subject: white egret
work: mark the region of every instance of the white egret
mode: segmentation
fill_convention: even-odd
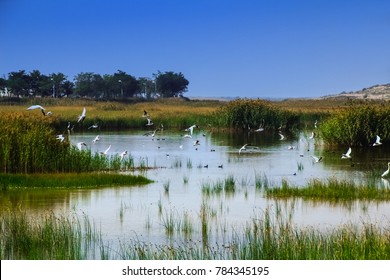
[[[344,159],[351,158],[351,153],[352,151],[350,146],[349,148],[345,154],[344,155],[343,153],[341,158]]]
[[[77,120],[78,123],[83,122],[86,116],[86,109],[84,106],[82,113],[78,118],[78,122]]]
[[[390,170],[390,162],[388,162],[388,168],[381,176],[381,177],[385,177],[389,174]]]

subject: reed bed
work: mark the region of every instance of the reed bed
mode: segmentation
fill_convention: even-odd
[[[329,144],[356,146],[371,146],[375,141],[376,135],[380,136],[383,144],[390,142],[390,107],[385,104],[374,106],[370,104],[361,104],[359,105],[353,105],[343,110],[339,110],[321,124],[320,129],[321,137]]]
[[[316,179],[312,179],[305,187],[295,186],[290,186],[287,181],[283,181],[280,187],[267,188],[265,192],[267,197],[280,198],[287,198],[300,197],[306,199],[335,200],[374,200],[385,201],[390,200],[390,189],[388,188],[379,187],[371,180],[367,180],[367,182],[356,182],[352,180],[342,180],[334,178],[330,178],[325,181]]]
[[[68,217],[59,217],[53,214],[33,218],[22,212],[13,212],[3,213],[0,219],[0,259],[143,259],[147,260],[158,259],[168,260],[172,259],[181,260],[233,259],[248,260],[268,259],[283,260],[327,260],[390,259],[390,231],[371,223],[362,223],[358,225],[347,224],[321,231],[311,227],[303,228],[296,227],[291,221],[286,220],[280,215],[273,215],[269,209],[249,221],[244,227],[234,228],[230,237],[224,236],[224,243],[217,242],[209,243],[210,233],[208,222],[208,207],[204,205],[200,208],[201,231],[201,239],[192,241],[193,229],[191,216],[186,212],[182,215],[169,212],[163,217],[165,230],[168,235],[178,234],[173,242],[166,245],[158,245],[151,243],[145,243],[139,240],[120,242],[119,248],[104,243],[101,232],[95,228],[86,215],[81,218],[76,215]]]
[[[2,213],[0,220],[0,259],[27,259],[46,260],[51,259],[70,260],[87,259],[96,257],[95,252],[102,244],[100,232],[94,229],[87,217],[81,218],[76,216],[68,217],[59,217],[51,213],[39,218],[30,218],[25,212],[10,212],[8,213]]]
[[[223,127],[245,129],[256,129],[261,126],[267,129],[276,129],[280,127],[287,130],[293,129],[295,127],[299,124],[299,115],[279,108],[275,106],[270,102],[258,99],[240,99],[231,101],[214,113],[212,118],[215,124],[219,127]]]
[[[144,185],[152,182],[151,181],[142,176],[127,175],[110,173],[66,173],[44,174],[39,174],[35,173],[33,174],[0,174],[0,185],[2,190],[14,188],[93,188],[107,186],[123,186]]]

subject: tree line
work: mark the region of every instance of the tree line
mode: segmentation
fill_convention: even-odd
[[[28,73],[24,70],[20,70],[16,72],[10,72],[6,78],[0,78],[0,95],[5,96],[32,97],[83,97],[99,99],[125,99],[139,97],[147,99],[165,97],[182,97],[187,90],[189,82],[181,72],[177,73],[170,71],[162,73],[159,70],[157,74],[152,74],[153,78],[143,77],[137,78],[120,70],[113,74],[108,74],[102,75],[91,72],[83,72],[76,75],[72,81],[68,80],[67,76],[62,73],[53,73],[49,75],[44,75],[38,70],[34,70]]]

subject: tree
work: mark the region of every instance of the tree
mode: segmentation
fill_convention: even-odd
[[[145,77],[141,77],[138,79],[139,89],[137,93],[143,96],[147,99],[149,99],[151,98],[153,93],[155,93],[155,85],[154,81],[149,78]]]
[[[20,70],[17,72],[10,72],[8,76],[7,85],[11,90],[11,91],[14,95],[29,96],[30,94],[30,76],[26,74],[25,70]]]
[[[127,98],[132,97],[138,92],[140,87],[137,79],[130,75],[120,70],[112,75],[104,75],[104,79],[106,84],[106,96],[109,98]]]
[[[105,86],[105,82],[103,78],[98,74],[96,74],[92,72],[83,72],[81,73],[76,75],[75,78],[75,88],[74,92],[79,95],[81,96],[94,97],[99,97],[103,95],[104,94]]]
[[[163,97],[167,97],[182,96],[184,92],[186,92],[187,91],[189,82],[180,71],[178,74],[171,71],[169,72],[161,73],[159,72],[156,76],[156,84],[157,90],[161,95]]]

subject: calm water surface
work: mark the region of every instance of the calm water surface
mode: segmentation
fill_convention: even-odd
[[[113,156],[127,150],[135,161],[135,165],[145,164],[153,168],[141,174],[155,181],[149,185],[137,187],[126,186],[91,190],[59,190],[11,191],[2,194],[2,204],[6,207],[19,207],[38,214],[46,212],[86,214],[102,232],[105,239],[110,242],[137,240],[159,244],[190,238],[195,240],[201,237],[201,223],[200,212],[206,211],[209,223],[209,240],[222,242],[229,237],[232,231],[238,231],[257,217],[261,217],[266,209],[274,213],[279,211],[299,226],[311,226],[325,230],[341,224],[352,223],[373,222],[385,227],[389,226],[390,203],[364,201],[348,202],[322,202],[297,199],[282,200],[266,199],[261,191],[255,188],[255,179],[260,176],[266,177],[271,184],[278,185],[284,180],[293,185],[303,186],[311,179],[325,180],[333,178],[362,180],[375,169],[379,175],[386,169],[390,154],[384,146],[352,150],[352,160],[341,160],[341,154],[346,152],[347,148],[340,150],[325,149],[317,140],[310,139],[304,132],[297,136],[288,135],[286,140],[280,141],[277,133],[264,131],[259,133],[206,133],[198,132],[191,138],[183,138],[180,132],[166,132],[155,137],[143,136],[143,132],[127,132],[115,133],[97,132],[89,134],[75,134],[70,137],[73,144],[83,140],[93,152],[103,151],[111,144],[108,156]],[[229,193],[207,194],[201,190],[207,184],[211,186],[224,181],[228,176],[235,179],[235,191]],[[170,220],[174,221],[175,228],[172,234],[168,234],[165,227]],[[184,234],[182,228],[185,221],[189,221],[192,226],[191,230]],[[239,154],[238,149],[247,142],[253,145]],[[324,157],[321,163],[313,163],[312,155]],[[377,180],[382,187],[388,187],[388,181]],[[91,144],[93,140],[98,133],[101,137],[101,141]],[[199,140],[200,145],[194,146],[195,140]]]

